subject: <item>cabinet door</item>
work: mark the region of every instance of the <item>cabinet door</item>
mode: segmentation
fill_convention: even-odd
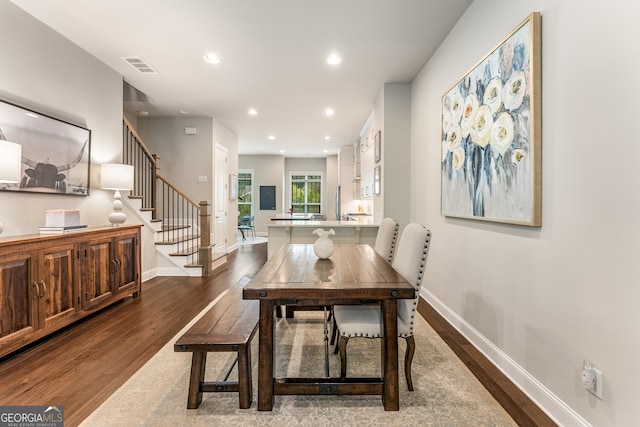
[[[139,267],[138,252],[137,248],[138,242],[137,234],[131,234],[115,238],[114,249],[114,259],[116,292],[123,292],[137,286],[139,274]]]
[[[36,278],[39,289],[38,300],[38,307],[39,327],[56,329],[71,322],[77,313],[76,296],[77,292],[74,280],[74,256],[76,252],[73,242],[63,245],[47,248],[39,251],[38,260],[38,273]]]
[[[14,346],[7,343],[27,341],[29,335],[35,332],[37,328],[37,310],[36,310],[38,290],[32,279],[32,274],[34,267],[34,260],[31,253],[14,253],[0,256],[0,346]]]
[[[86,277],[81,286],[81,291],[82,309],[86,310],[96,308],[104,304],[108,303],[115,293],[112,278],[112,272],[114,268],[114,263],[112,263],[112,249],[113,241],[111,237],[90,239],[87,246],[87,256]]]

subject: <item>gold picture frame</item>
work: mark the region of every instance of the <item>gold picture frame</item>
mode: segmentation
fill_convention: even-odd
[[[441,105],[441,213],[446,216],[530,226],[541,226],[542,167],[541,162],[541,22],[540,13],[534,11],[466,74],[443,94]]]

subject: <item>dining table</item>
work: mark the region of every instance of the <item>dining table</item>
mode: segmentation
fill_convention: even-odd
[[[315,255],[312,244],[284,244],[270,258],[243,289],[243,298],[260,300],[259,310],[258,411],[269,411],[273,409],[275,395],[381,395],[384,410],[399,411],[397,315],[397,300],[415,298],[415,289],[379,255],[367,244],[337,244],[330,258],[320,259]],[[328,376],[315,378],[275,377],[275,354],[278,344],[275,339],[277,322],[275,318],[276,306],[319,307],[355,304],[376,304],[380,306],[382,323],[381,356],[381,371],[378,376],[341,378]],[[325,341],[327,333],[325,325]]]

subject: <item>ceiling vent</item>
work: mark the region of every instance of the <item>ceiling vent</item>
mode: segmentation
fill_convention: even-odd
[[[150,65],[140,57],[123,57],[122,59],[128,63],[142,74],[158,74],[158,72]]]

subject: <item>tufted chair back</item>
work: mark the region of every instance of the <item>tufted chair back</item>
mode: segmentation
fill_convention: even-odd
[[[415,223],[411,223],[405,227],[400,238],[398,245],[392,264],[393,268],[404,277],[407,281],[413,285],[416,290],[416,295],[414,299],[410,300],[403,299],[398,301],[398,332],[400,337],[405,337],[413,334],[413,327],[419,295],[419,290],[424,276],[424,272],[431,239],[431,233],[422,225]]]
[[[380,224],[376,238],[374,248],[375,252],[384,257],[387,262],[391,264],[393,259],[397,240],[399,225],[395,219],[391,218],[384,218]]]
[[[423,225],[412,223],[405,227],[399,240],[391,266],[415,288],[415,295],[413,299],[397,299],[397,315],[398,336],[406,341],[405,360],[405,376],[409,391],[414,390],[411,375],[411,366],[415,348],[415,341],[413,330],[419,295],[419,291],[424,275],[425,267],[431,239],[431,233]],[[333,344],[338,331],[340,336],[334,352],[340,353],[341,365],[341,378],[346,378],[347,362],[347,354],[346,349],[349,339],[358,337],[371,338],[381,338],[381,314],[379,306],[367,305],[357,305],[353,306],[334,306],[334,332],[331,340]]]

